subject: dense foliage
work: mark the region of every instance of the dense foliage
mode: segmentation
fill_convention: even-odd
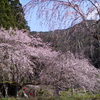
[[[13,13],[15,16],[14,17],[16,24],[17,28],[20,29],[29,29],[29,26],[28,28],[27,23],[24,17],[24,12],[22,6],[22,5],[19,0],[9,0],[10,5]]]
[[[0,0],[0,27],[5,27],[3,28],[9,29],[10,27],[15,28],[17,27],[19,29],[28,29],[29,31],[29,26],[28,28],[27,23],[24,17],[24,14],[22,6],[20,2],[18,1],[20,0]]]
[[[12,10],[9,4],[8,0],[0,0],[0,27],[5,27],[3,28],[10,29],[8,28],[13,27],[14,28],[15,27],[14,16],[12,13]]]

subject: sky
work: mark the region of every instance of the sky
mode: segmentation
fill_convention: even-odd
[[[37,19],[36,12],[36,10],[32,11],[35,12],[31,15],[33,16],[26,14],[25,17],[26,21],[27,20],[29,28],[30,26],[31,31],[39,31],[37,32],[44,31],[50,31],[50,30],[46,25],[42,25],[40,24],[41,20],[40,22],[41,19]],[[98,17],[96,14],[97,13],[96,10],[93,10],[93,12],[89,14],[88,13],[87,19],[95,19],[95,17]],[[20,1],[23,6],[29,2],[31,0],[20,0]],[[100,5],[99,6],[100,8]],[[95,15],[96,15],[97,16],[95,16]]]
[[[27,20],[29,28],[30,26],[31,31],[39,31],[37,32],[44,31],[49,31],[48,27],[45,26],[40,24],[40,20],[38,19],[37,18],[35,10],[34,11],[34,12],[32,16],[29,15],[28,17],[28,13],[25,17],[26,21]],[[20,2],[23,6],[29,2],[31,0],[20,0]]]

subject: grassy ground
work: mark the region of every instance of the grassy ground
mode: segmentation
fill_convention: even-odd
[[[71,94],[68,90],[67,92],[63,91],[64,92],[61,92],[59,96],[52,96],[47,93],[44,94],[44,95],[31,98],[1,98],[0,100],[100,100],[100,94],[84,93],[77,93]]]

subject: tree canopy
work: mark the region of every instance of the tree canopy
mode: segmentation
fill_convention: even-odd
[[[24,17],[23,9],[21,3],[20,4],[19,0],[0,0],[0,27],[5,27],[3,28],[9,29],[10,27],[14,28],[23,29],[29,29],[29,28],[26,21]]]
[[[12,14],[12,10],[9,4],[8,0],[0,0],[0,27],[5,27],[3,28],[9,29],[11,27],[15,28],[13,27],[15,27],[15,23],[13,17],[15,16]]]

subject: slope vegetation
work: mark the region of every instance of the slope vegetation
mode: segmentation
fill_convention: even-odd
[[[48,32],[41,32],[43,33],[39,32],[41,33],[40,36],[43,40],[45,42],[51,43],[51,47],[52,46],[54,50],[59,51],[63,52],[61,53],[66,53],[68,51],[72,52],[76,57],[80,58],[84,57],[88,59],[89,59],[90,63],[96,67],[96,68],[100,68],[100,41],[99,43],[100,39],[100,30],[98,29],[100,26],[100,25],[95,22],[97,21],[93,21],[89,20],[90,21],[82,22],[68,29],[61,30],[57,30]]]

